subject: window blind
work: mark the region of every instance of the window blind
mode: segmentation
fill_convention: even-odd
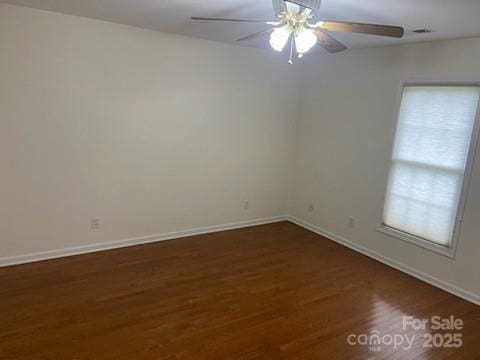
[[[403,93],[394,147],[392,163],[384,210],[384,225],[444,246],[450,245],[457,220],[457,213],[469,151],[480,95],[480,88],[475,86],[406,86]]]

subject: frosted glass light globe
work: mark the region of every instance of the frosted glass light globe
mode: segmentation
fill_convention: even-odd
[[[298,54],[304,54],[311,50],[316,44],[318,40],[316,36],[312,30],[307,29],[303,29],[296,35],[295,40],[296,49]]]
[[[272,33],[270,37],[270,44],[273,49],[280,52],[284,49],[290,37],[291,33],[291,31],[288,25],[275,29]]]

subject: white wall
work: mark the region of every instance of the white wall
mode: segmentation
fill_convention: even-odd
[[[104,22],[1,4],[0,9],[0,239],[0,258],[99,243],[129,238],[280,215],[286,213],[287,167],[292,148],[292,129],[296,102],[294,88],[283,86],[296,76],[286,63],[269,52],[165,34]],[[102,217],[102,230],[91,231],[91,219],[94,215]],[[243,209],[244,200],[251,200],[249,212]]]
[[[476,160],[457,255],[455,261],[375,231],[381,221],[383,199],[390,163],[392,136],[396,120],[395,108],[401,80],[412,78],[421,78],[435,80],[479,80],[480,39],[469,39],[376,49],[350,51],[336,56],[311,59],[305,66],[302,86],[303,112],[298,131],[297,140],[295,197],[292,206],[292,214],[301,219],[405,265],[443,281],[480,296],[480,156]],[[356,228],[348,229],[348,219],[351,215],[356,218]],[[315,203],[316,209],[312,214],[307,211],[308,203]]]
[[[401,79],[414,78],[469,80],[479,77],[480,39],[462,40],[377,49],[351,51],[333,56],[313,56],[291,67],[273,52],[231,46],[159,33],[103,22],[0,4],[0,239],[0,258],[218,224],[281,215],[290,211],[293,215],[383,255],[480,296],[480,252],[478,220],[480,216],[480,156],[476,162],[456,261],[375,232],[380,221],[391,150],[391,135],[395,122],[395,103]],[[90,222],[93,215],[102,217],[102,230],[91,231]],[[356,217],[356,228],[347,228],[348,216]],[[251,200],[251,210],[243,211],[243,200]],[[317,207],[311,214],[306,209],[311,202]]]

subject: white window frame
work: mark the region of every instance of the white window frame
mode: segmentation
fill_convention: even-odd
[[[398,129],[400,112],[401,108],[404,91],[406,87],[415,86],[476,86],[480,87],[480,80],[472,81],[406,80],[405,80],[401,82],[395,109],[395,120],[390,143],[393,145],[390,153],[386,187],[384,192],[380,225],[376,230],[382,233],[395,238],[453,259],[455,258],[460,237],[461,227],[466,206],[473,168],[474,161],[477,151],[480,135],[480,100],[477,106],[477,111],[473,128],[464,176],[459,202],[457,210],[456,221],[450,245],[444,246],[428,240],[391,227],[383,223],[383,219],[385,208],[385,204],[388,194],[388,185],[392,164],[393,153]]]

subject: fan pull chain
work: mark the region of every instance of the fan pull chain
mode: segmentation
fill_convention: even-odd
[[[291,66],[293,63],[293,58],[294,42],[294,37],[292,34],[290,44],[290,57],[288,62]]]

